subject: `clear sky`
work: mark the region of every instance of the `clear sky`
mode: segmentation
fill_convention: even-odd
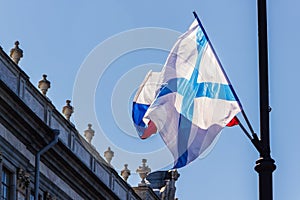
[[[81,134],[86,129],[87,123],[91,122],[96,132],[93,144],[101,154],[109,145],[116,154],[112,162],[118,172],[122,169],[122,165],[127,162],[133,173],[141,164],[141,158],[147,158],[149,166],[153,171],[169,167],[170,155],[158,135],[142,142],[137,136],[130,121],[130,103],[133,94],[149,69],[158,71],[166,59],[168,52],[174,43],[179,32],[184,32],[193,20],[192,10],[197,12],[220,59],[232,83],[255,130],[259,135],[259,119],[257,25],[256,1],[220,0],[183,1],[179,3],[174,1],[115,1],[28,1],[0,0],[0,45],[8,54],[15,40],[20,40],[20,46],[24,51],[24,57],[20,62],[20,66],[30,77],[31,82],[36,85],[44,73],[48,75],[51,85],[48,96],[59,111],[63,108],[66,99],[74,100],[75,112],[71,119]],[[299,37],[300,33],[299,22],[300,17],[299,2],[295,0],[275,1],[268,2],[270,104],[273,109],[270,116],[272,157],[276,160],[277,169],[274,173],[274,199],[300,199],[300,157],[298,156],[300,135],[296,127],[299,111],[298,100],[300,96],[296,88],[299,71],[296,60],[300,43]],[[184,200],[193,199],[226,200],[252,200],[258,198],[258,178],[253,166],[259,155],[238,127],[224,129],[218,142],[212,152],[205,159],[199,159],[178,171],[181,175],[177,183],[177,198]],[[128,179],[131,185],[136,186],[139,180],[138,175],[134,174]],[[91,89],[92,93],[84,93]]]

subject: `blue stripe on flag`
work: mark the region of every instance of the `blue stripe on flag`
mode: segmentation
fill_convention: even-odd
[[[133,102],[132,114],[132,118],[134,122],[134,125],[140,137],[142,137],[147,126],[146,125],[143,121],[143,118],[146,112],[150,105],[135,103],[137,102]]]
[[[186,165],[188,160],[188,143],[190,135],[191,129],[191,121],[186,118],[181,114],[180,114],[179,118],[178,127],[178,133],[177,140],[178,144],[177,148],[179,158],[175,161],[174,168],[179,168]]]
[[[176,136],[177,143],[178,145],[176,150],[177,154],[177,158],[174,163],[174,169],[183,167],[197,158],[201,154],[209,148],[211,150],[212,146],[211,145],[222,128],[221,126],[216,124],[212,124],[208,129],[202,129],[195,125],[181,114],[178,113],[179,117],[178,126],[178,133]],[[208,136],[208,131],[211,135]],[[170,151],[175,153],[175,150]],[[211,133],[216,133],[212,135]],[[207,141],[204,143],[202,142]]]
[[[192,79],[196,82],[198,75],[198,71],[200,66],[200,64],[204,50],[208,42],[207,39],[204,34],[202,30],[198,27],[197,27],[198,29],[196,34],[196,38],[197,48],[198,54],[194,69],[193,74],[191,78]],[[197,73],[195,73],[196,71]]]
[[[219,83],[215,83],[207,82],[197,83],[194,85],[190,86],[190,84],[188,80],[183,78],[179,78],[177,79],[170,79],[172,80],[168,81],[168,84],[163,87],[159,93],[158,98],[170,93],[176,92],[182,95],[186,94],[188,92],[184,90],[187,89],[196,89],[195,99],[196,98],[205,97],[213,99],[218,99],[230,101],[236,101],[236,98],[233,93],[230,85],[223,84]],[[195,92],[189,91],[193,93]],[[178,87],[177,85],[178,82]]]
[[[172,79],[174,80],[170,80],[166,86],[162,87],[158,94],[157,99],[170,93],[176,92],[177,88],[177,86],[176,79]]]
[[[199,88],[197,92],[196,97],[206,97],[214,99],[218,99],[230,101],[236,101],[236,99],[232,92],[231,88],[229,85],[217,83],[213,83],[207,82],[209,83],[201,83],[199,84]]]
[[[134,102],[133,101],[132,117],[135,125],[141,126],[144,127],[146,126],[142,119],[143,119],[144,116],[146,112],[150,105],[141,104]]]
[[[175,162],[173,169],[177,169],[182,167],[188,164],[187,161],[188,155],[188,151],[186,150]]]

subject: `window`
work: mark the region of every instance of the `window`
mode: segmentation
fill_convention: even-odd
[[[29,198],[29,200],[35,200],[34,197],[35,196],[34,191],[31,191]],[[38,198],[38,200],[42,200],[42,197],[39,193]]]
[[[1,193],[1,200],[9,200],[10,198],[10,187],[11,175],[9,171],[7,169],[3,168],[2,175]]]
[[[31,192],[29,200],[34,200],[34,192]]]

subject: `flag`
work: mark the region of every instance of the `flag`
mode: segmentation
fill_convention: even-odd
[[[161,87],[160,74],[160,72],[155,72],[149,71],[145,77],[142,83],[138,89],[135,96],[133,100],[132,117],[134,124],[135,127],[139,135],[143,140],[151,135],[148,135],[149,131],[154,132],[156,132],[156,128],[154,124],[144,117],[146,112],[154,100],[158,92]]]
[[[203,157],[209,152],[216,142],[220,132],[227,125],[236,125],[235,115],[241,111],[241,106],[224,71],[211,46],[205,33],[195,20],[190,27],[187,32],[180,36],[171,51],[162,70],[157,82],[156,87],[145,87],[145,84],[141,86],[136,100],[141,99],[150,94],[152,90],[152,95],[145,104],[141,101],[134,102],[133,112],[134,122],[138,127],[142,127],[140,137],[145,138],[158,131],[174,157],[174,168],[179,168],[184,166],[191,162],[198,157]],[[136,121],[136,102],[146,106],[142,108],[143,112]],[[146,79],[145,83],[150,80]]]

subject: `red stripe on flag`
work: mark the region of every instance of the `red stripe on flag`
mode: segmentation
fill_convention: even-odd
[[[157,128],[155,124],[150,120],[148,124],[148,126],[145,130],[143,136],[142,134],[141,139],[145,139],[149,137],[153,134],[157,132]]]
[[[237,117],[235,117],[225,126],[230,127],[240,124],[239,123],[239,121]]]

